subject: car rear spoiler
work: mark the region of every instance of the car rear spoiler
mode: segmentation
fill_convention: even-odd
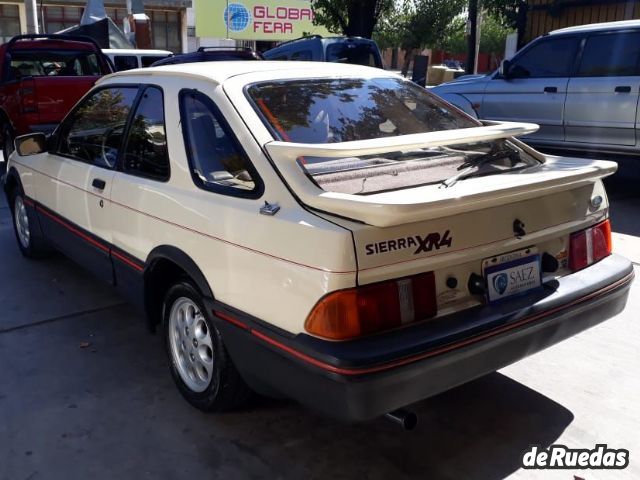
[[[372,225],[384,227],[456,214],[471,209],[486,208],[507,201],[513,201],[539,195],[541,190],[566,189],[580,182],[585,182],[614,173],[618,165],[612,162],[587,161],[557,162],[551,167],[542,166],[537,172],[526,175],[514,175],[507,181],[503,175],[499,180],[494,176],[482,177],[475,180],[486,185],[470,187],[467,182],[459,182],[455,188],[439,189],[437,185],[428,185],[366,195],[357,195],[325,191],[312,182],[297,161],[302,157],[336,158],[372,155],[398,151],[407,151],[421,148],[482,142],[528,134],[538,130],[538,125],[526,123],[504,122],[484,122],[484,126],[373,139],[327,144],[309,144],[274,141],[266,143],[264,147],[283,177],[302,203],[314,209]],[[544,157],[517,140],[517,144],[543,163]]]
[[[280,159],[294,161],[301,156],[308,156],[328,158],[373,155],[397,151],[405,151],[424,148],[460,144],[476,143],[532,133],[539,129],[539,125],[527,123],[503,122],[492,122],[492,124],[479,127],[439,131],[373,139],[343,142],[339,143],[312,144],[296,143],[276,141],[267,143],[265,147],[270,154]]]

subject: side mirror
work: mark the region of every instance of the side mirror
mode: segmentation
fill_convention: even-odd
[[[45,134],[41,133],[32,133],[15,138],[15,147],[19,156],[28,156],[42,153],[47,151],[47,139]]]
[[[512,66],[512,64],[510,60],[504,59],[501,63],[499,69],[499,73],[502,77],[507,78],[509,78],[510,74],[510,70]]]

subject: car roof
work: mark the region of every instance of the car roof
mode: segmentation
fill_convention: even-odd
[[[549,32],[549,35],[567,34],[574,33],[582,33],[595,31],[612,30],[619,30],[635,28],[640,28],[640,20],[625,20],[627,21],[608,22],[583,25],[568,27]]]
[[[181,54],[177,54],[154,62],[153,66],[161,66],[173,64],[181,64],[197,62],[217,61],[248,60],[259,60],[260,58],[256,53],[252,51],[232,49],[221,49],[217,50],[211,50],[199,51]],[[222,60],[218,59],[222,56]]]
[[[81,41],[57,39],[36,39],[34,40],[21,40],[9,46],[11,51],[28,50],[40,50],[44,49],[49,50],[83,50],[96,51],[96,48],[90,43],[81,42]]]
[[[173,53],[167,50],[145,49],[102,49],[102,52],[106,54],[119,55],[172,55]]]
[[[362,78],[385,77],[397,77],[392,73],[376,68],[350,64],[332,63],[331,68],[327,68],[327,62],[282,61],[220,61],[218,62],[203,62],[168,65],[123,71],[103,77],[97,82],[102,83],[120,78],[125,79],[132,76],[155,76],[194,77],[213,81],[220,84],[233,77],[243,75],[247,76],[247,84],[267,73],[270,79],[275,81],[292,79],[321,77],[351,77]]]

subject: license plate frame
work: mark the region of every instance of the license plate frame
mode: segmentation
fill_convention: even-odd
[[[528,248],[488,258],[483,260],[483,275],[487,287],[486,302],[490,304],[496,303],[538,290],[542,288],[542,281],[541,258],[535,246]]]

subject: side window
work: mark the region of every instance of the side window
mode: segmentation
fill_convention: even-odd
[[[156,87],[147,87],[142,96],[133,117],[124,155],[124,171],[128,173],[159,180],[168,180],[170,171],[167,147],[164,112],[163,97],[162,91]]]
[[[510,75],[516,78],[557,77],[565,77],[570,75],[575,59],[580,38],[576,37],[571,37],[567,38],[550,38],[542,40],[527,50],[515,59],[510,70]]]
[[[233,195],[248,196],[254,196],[258,195],[257,174],[247,158],[239,143],[224,120],[221,114],[210,99],[201,93],[183,90],[181,94],[181,119],[183,126],[185,148],[187,149],[192,176],[196,184],[202,188]]]
[[[578,72],[578,76],[587,77],[612,76],[624,76],[639,75],[638,62],[640,55],[640,32],[632,33],[610,34],[592,36],[587,39]]]
[[[138,60],[136,56],[129,56],[120,55],[118,56],[114,56],[114,64],[117,71],[123,71],[138,68]]]
[[[141,56],[140,60],[141,60],[142,67],[148,67],[155,62],[162,59],[167,58],[166,54],[165,56]]]
[[[82,101],[81,105],[68,117],[61,129],[60,142],[57,153],[98,166],[111,169],[115,167],[119,152],[121,148],[123,136],[129,114],[138,92],[138,87],[101,88]]]
[[[303,51],[298,51],[292,54],[291,59],[291,60],[306,61],[310,61],[312,58],[312,54],[310,50],[301,50]]]

